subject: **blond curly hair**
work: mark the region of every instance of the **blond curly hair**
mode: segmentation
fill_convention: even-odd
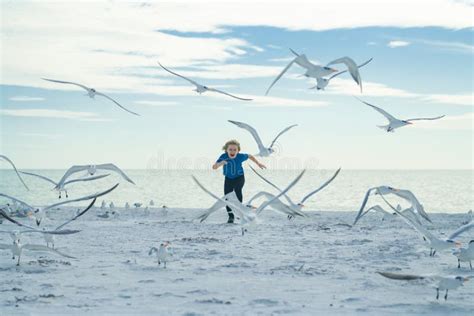
[[[227,148],[231,145],[235,145],[237,146],[239,151],[241,150],[240,143],[240,142],[234,139],[227,141],[222,148],[225,151],[227,151]]]

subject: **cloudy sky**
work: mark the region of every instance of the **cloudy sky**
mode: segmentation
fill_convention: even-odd
[[[181,1],[7,1],[1,1],[0,149],[22,168],[65,168],[73,164],[90,164],[113,162],[124,168],[201,168],[219,156],[222,144],[229,138],[239,138],[245,152],[255,153],[257,148],[248,133],[228,123],[228,119],[246,122],[256,127],[267,144],[282,128],[295,123],[300,125],[281,138],[277,146],[279,155],[265,161],[274,168],[309,166],[321,168],[378,169],[472,169],[473,149],[473,2],[448,0],[386,1],[307,1],[242,1],[235,2]],[[341,56],[350,56],[359,64],[373,57],[372,62],[361,70],[364,90],[362,95],[348,74],[335,79],[325,91],[308,90],[315,82],[298,76],[304,71],[296,65],[274,87],[268,96],[263,96],[267,87],[292,58],[289,48],[305,54],[314,62],[324,64]],[[375,126],[385,124],[385,119],[378,113],[357,101],[353,95],[380,106],[399,118],[447,115],[442,120],[417,124],[386,134]],[[198,96],[187,82],[172,76],[157,67],[157,60],[170,68],[197,81],[255,100],[245,102],[210,93]],[[131,116],[103,98],[90,99],[78,88],[43,81],[41,77],[79,82],[105,92],[133,111],[140,113],[140,117]]]

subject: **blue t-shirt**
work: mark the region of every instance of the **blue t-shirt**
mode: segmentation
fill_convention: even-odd
[[[248,154],[239,153],[234,157],[236,158],[231,159],[227,153],[224,153],[218,158],[217,163],[226,160],[227,164],[223,166],[223,173],[225,177],[232,179],[236,178],[244,174],[242,163],[247,160],[249,156]]]

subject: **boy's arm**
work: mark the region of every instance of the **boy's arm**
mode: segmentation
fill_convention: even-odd
[[[262,169],[266,169],[266,166],[258,161],[254,156],[249,154],[248,157],[251,161],[255,163],[256,165]]]
[[[212,169],[215,169],[213,170],[217,169],[222,166],[228,163],[227,162],[226,160],[222,160],[222,161],[214,163],[214,166],[213,164]]]

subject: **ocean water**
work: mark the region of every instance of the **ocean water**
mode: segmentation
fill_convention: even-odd
[[[384,185],[411,190],[424,206],[427,212],[462,213],[474,208],[473,170],[347,170],[343,169],[332,183],[305,203],[305,209],[309,211],[357,211],[368,188],[375,186]],[[217,195],[222,195],[224,179],[220,171],[206,170],[124,170],[133,179],[136,185],[131,184],[114,174],[100,180],[74,184],[69,187],[69,199],[105,190],[116,183],[121,183],[116,190],[98,201],[113,201],[116,206],[123,206],[127,201],[131,204],[136,202],[147,203],[152,200],[157,204],[175,208],[208,208],[214,201],[193,182],[191,175],[195,175],[205,186]],[[0,173],[0,192],[20,199],[32,205],[47,205],[59,201],[56,192],[52,190],[52,185],[42,180],[27,176],[23,176],[30,188],[29,192],[23,187],[12,170],[2,169]],[[297,201],[331,177],[335,170],[308,170],[301,180],[288,194]],[[261,190],[274,191],[271,187],[255,176],[251,170],[246,170],[246,183],[244,189],[244,200]],[[266,170],[261,173],[280,187],[285,187],[299,172],[295,170]],[[28,171],[42,174],[59,181],[65,170],[28,170]],[[379,197],[371,197],[371,204],[384,203]],[[394,203],[401,202],[402,207],[407,203],[394,197],[388,199]],[[5,199],[0,199],[0,203],[8,201]],[[85,202],[77,205],[85,205]]]

